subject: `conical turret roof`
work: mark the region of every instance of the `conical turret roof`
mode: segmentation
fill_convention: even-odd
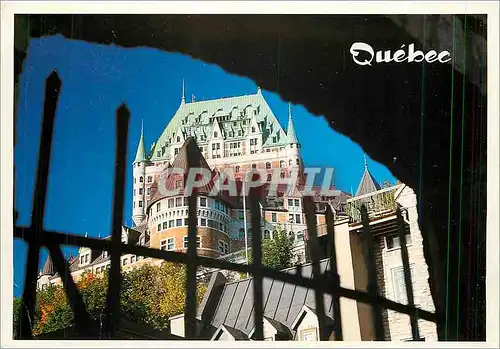
[[[295,144],[299,143],[295,132],[293,121],[291,113],[291,107],[289,103],[289,110],[288,115],[289,113],[288,121],[287,138],[288,144]]]
[[[55,268],[51,258],[49,254],[48,256],[41,273],[42,276],[47,275],[51,276],[55,274]]]
[[[141,134],[139,143],[134,163],[138,162],[142,162],[146,161],[146,155],[144,141],[143,128],[141,124]]]
[[[359,185],[355,196],[360,196],[374,192],[381,189],[380,185],[379,184],[369,171],[368,166],[366,160],[366,156],[365,159],[365,169],[363,175],[363,176]]]

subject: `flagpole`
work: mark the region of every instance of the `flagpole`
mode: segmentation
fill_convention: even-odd
[[[243,193],[243,198],[244,224],[244,229],[245,249],[245,254],[246,262],[247,266],[249,264],[248,253],[247,232],[247,228],[246,211],[246,196],[245,181],[245,177],[243,180],[243,187],[242,185]],[[247,271],[247,279],[249,275]]]

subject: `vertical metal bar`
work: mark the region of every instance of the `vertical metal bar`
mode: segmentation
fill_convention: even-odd
[[[377,275],[373,245],[373,238],[369,226],[369,220],[366,206],[363,204],[361,208],[361,215],[363,227],[362,232],[364,244],[364,250],[365,262],[368,269],[368,293],[375,297],[379,296],[377,281]],[[374,326],[375,328],[375,336],[377,341],[385,341],[385,336],[380,305],[376,302],[372,306]]]
[[[72,310],[74,314],[76,326],[79,331],[83,333],[87,330],[90,319],[81,295],[78,290],[69,270],[69,267],[63,255],[60,247],[55,243],[51,244],[46,244],[58,272],[60,276]]]
[[[325,281],[322,277],[319,264],[319,259],[320,253],[319,244],[317,236],[316,217],[316,209],[312,197],[306,195],[303,199],[304,208],[310,246],[313,273],[313,277],[315,284],[315,294],[316,312],[318,317],[320,341],[328,340],[328,335],[326,327],[326,321],[324,301],[324,297],[323,293],[320,289],[321,283]]]
[[[259,205],[261,197],[258,188],[251,188],[249,195],[250,201],[251,222],[252,232],[252,263],[255,267],[255,271],[253,274],[253,284],[254,306],[254,315],[255,329],[254,336],[255,340],[263,340],[263,280],[261,272],[262,264],[261,228],[261,214]]]
[[[197,199],[198,195],[197,188],[193,188],[192,194],[188,196],[188,242],[186,267],[187,273],[186,295],[185,328],[185,335],[186,339],[196,339],[196,293],[197,289],[196,284],[196,273],[197,267],[196,262],[197,250],[196,246],[197,238]],[[194,141],[188,141],[187,145],[187,156],[188,170],[185,176],[184,183],[186,187],[186,179],[188,178],[189,170],[199,167],[201,162],[201,155]]]
[[[407,302],[409,306],[414,307],[414,297],[412,284],[412,280],[409,262],[409,258],[406,241],[406,233],[403,219],[399,208],[397,208],[396,213],[397,217],[397,221],[398,231],[401,248],[401,255],[403,264],[404,278],[407,297]],[[420,338],[419,332],[417,310],[410,315],[410,320],[413,340],[419,340]]]
[[[327,206],[326,215],[326,222],[328,242],[330,262],[330,272],[333,278],[333,286],[338,290],[340,287],[340,278],[338,272],[336,250],[335,236],[334,217],[332,209],[330,206]],[[340,306],[340,298],[337,292],[333,297],[333,307],[334,325],[335,341],[343,341],[342,324]]]
[[[121,273],[120,268],[121,246],[121,233],[123,221],[124,195],[126,189],[125,185],[127,145],[128,133],[128,127],[130,115],[128,108],[123,103],[118,109],[116,113],[116,123],[117,127],[116,132],[117,135],[116,140],[114,198],[113,207],[112,228],[110,252],[111,256],[111,268],[109,274],[109,278],[107,298],[107,312],[109,317],[107,322],[108,326],[107,329],[108,335],[111,339],[114,334],[114,324],[116,324],[118,319],[120,303],[120,295]]]
[[[32,220],[30,232],[30,236],[25,239],[28,241],[28,252],[23,296],[22,301],[24,305],[21,311],[19,330],[19,339],[32,339],[32,333],[31,328],[32,324],[36,297],[36,286],[39,263],[40,245],[41,236],[43,233],[43,224],[45,209],[48,177],[55,117],[61,85],[58,75],[55,71],[46,80],[44,108],[37,171],[36,183],[33,200],[32,213]]]

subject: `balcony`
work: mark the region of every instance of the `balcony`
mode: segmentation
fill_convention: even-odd
[[[361,209],[362,205],[366,206],[368,214],[369,220],[380,218],[395,213],[397,206],[395,198],[395,193],[399,186],[394,186],[386,188],[362,196],[358,196],[347,200],[346,211],[347,215],[351,218],[351,224],[357,224],[361,223]]]

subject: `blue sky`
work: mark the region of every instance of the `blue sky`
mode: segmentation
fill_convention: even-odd
[[[178,107],[181,96],[182,79],[185,80],[187,101],[193,93],[197,100],[210,99],[255,93],[257,85],[249,79],[228,74],[219,67],[182,55],[144,48],[129,49],[72,41],[56,36],[31,41],[22,72],[17,125],[17,143],[15,147],[15,207],[19,213],[18,225],[29,225],[39,142],[45,79],[55,68],[63,82],[56,117],[44,228],[90,236],[109,235],[111,223],[115,129],[115,110],[124,101],[131,111],[128,149],[127,188],[132,188],[131,166],[139,139],[142,117],[144,121],[146,148],[159,136]],[[349,192],[356,189],[363,172],[363,151],[358,145],[346,137],[333,131],[322,118],[311,115],[301,106],[291,105],[297,135],[302,145],[302,155],[306,166],[333,166],[335,170],[335,183],[337,188]],[[14,245],[14,295],[20,295],[24,283],[26,248],[24,242],[15,240]],[[288,104],[275,94],[263,90],[264,96],[282,125],[286,129]],[[369,159],[369,168],[379,182],[396,180],[387,168]],[[131,224],[131,189],[126,192],[125,211],[126,223]],[[44,249],[41,264],[45,259],[46,253]]]

